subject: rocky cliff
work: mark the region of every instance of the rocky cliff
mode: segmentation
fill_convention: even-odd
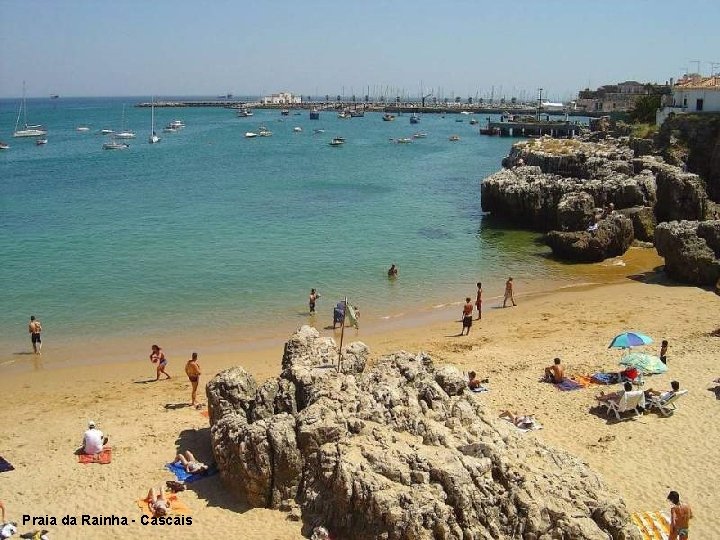
[[[638,535],[621,500],[607,489],[602,480],[578,459],[540,443],[535,438],[518,436],[510,424],[492,418],[477,395],[468,391],[462,373],[452,366],[436,367],[427,355],[401,352],[383,358],[366,370],[368,349],[358,342],[345,349],[340,373],[332,365],[339,355],[334,341],[305,326],[286,343],[281,375],[260,385],[240,367],[220,372],[207,386],[213,449],[224,483],[254,506],[289,509],[302,516],[305,532],[323,524],[335,538],[352,539],[587,539],[637,539]]]
[[[720,219],[702,222],[692,221],[675,221],[659,224],[655,231],[655,244],[659,254],[665,258],[665,269],[668,275],[678,281],[699,285],[714,286],[720,283]]]

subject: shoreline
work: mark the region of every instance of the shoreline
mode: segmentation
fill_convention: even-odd
[[[4,375],[98,365],[113,365],[147,360],[151,342],[161,344],[172,365],[178,365],[195,350],[203,356],[238,355],[242,358],[260,352],[264,354],[272,350],[281,350],[288,336],[298,327],[307,324],[315,327],[323,334],[339,340],[340,329],[332,330],[330,316],[298,314],[270,329],[249,324],[249,331],[240,324],[232,325],[222,321],[220,329],[199,328],[179,330],[158,336],[143,335],[77,336],[54,342],[51,334],[44,333],[45,344],[43,356],[32,355],[28,338],[5,343],[4,353],[0,354],[0,373]],[[651,270],[663,262],[654,249],[632,248],[623,256],[592,264],[570,265],[565,266],[565,279],[547,279],[537,282],[529,281],[523,276],[515,280],[525,292],[517,292],[516,299],[520,301],[554,294],[565,289],[601,286],[624,281],[629,273],[640,273]],[[404,310],[400,308],[384,315],[363,309],[360,330],[346,328],[348,339],[381,338],[385,334],[416,329],[454,320],[463,303],[462,295],[449,292],[444,299],[431,305],[411,306]],[[488,290],[501,291],[501,283],[493,284],[492,290],[484,286],[485,309],[492,313],[494,305],[502,302],[502,294],[489,296]],[[330,313],[333,305],[323,298],[318,308],[320,313]],[[468,295],[474,300],[476,291],[474,284],[468,284]],[[51,325],[41,319],[46,328]]]

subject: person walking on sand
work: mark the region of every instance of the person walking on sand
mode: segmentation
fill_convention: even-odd
[[[478,316],[477,320],[481,320],[482,318],[482,286],[481,282],[477,282],[477,293],[475,305],[478,312]]]
[[[198,354],[193,351],[191,358],[186,362],[185,371],[191,384],[192,389],[191,396],[191,406],[195,407],[197,406],[196,399],[197,390],[201,373],[200,367],[198,363]]]
[[[666,499],[672,503],[671,512],[671,527],[669,540],[684,540],[688,539],[689,533],[689,521],[693,516],[690,506],[686,504],[680,504],[680,498],[677,491],[671,491]]]
[[[171,379],[170,375],[165,372],[165,368],[168,362],[161,348],[157,345],[152,345],[151,347],[152,351],[150,357],[151,362],[157,364],[156,373],[156,381],[160,379],[160,375],[161,373],[165,375],[167,379]]]
[[[34,354],[41,354],[42,343],[41,338],[41,333],[42,329],[40,321],[36,319],[33,314],[30,318],[28,329],[30,335],[33,348]]]
[[[513,291],[513,278],[509,277],[506,283],[503,304],[504,309],[508,300],[510,300],[513,306],[517,305],[514,300]]]
[[[313,314],[317,311],[315,309],[317,300],[322,296],[318,293],[317,293],[315,288],[312,288],[309,297],[309,310],[311,314]]]
[[[462,322],[463,326],[461,330],[460,336],[464,335],[466,329],[467,331],[465,335],[469,335],[470,329],[472,325],[472,315],[474,307],[471,302],[471,298],[467,296],[465,305],[463,307],[462,318]]]

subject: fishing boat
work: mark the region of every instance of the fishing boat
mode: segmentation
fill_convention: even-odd
[[[337,147],[341,146],[345,143],[345,139],[341,137],[334,137],[329,143],[330,146]]]
[[[113,136],[113,139],[103,144],[102,147],[105,150],[119,150],[128,148],[129,144],[122,142],[118,142]]]
[[[284,116],[289,116],[290,112],[289,109],[282,109],[281,111],[281,115]]]
[[[237,117],[252,117],[254,113],[253,112],[246,108],[242,108],[237,111]]]
[[[246,132],[245,134],[245,138],[254,138],[258,136],[258,134],[253,132]]]
[[[160,137],[156,135],[154,120],[154,98],[151,105],[151,133],[148,139],[148,144],[154,144],[160,142]]]
[[[309,116],[310,120],[319,120],[320,114],[317,108],[314,108],[310,111]]]
[[[293,128],[293,132],[300,133],[298,132],[302,132],[302,127],[297,126]]]
[[[421,131],[422,132],[417,132],[413,134],[413,138],[418,139],[427,137],[427,132]]]
[[[47,138],[40,138],[36,139],[36,144],[37,146],[41,146],[47,144],[48,141]]]
[[[77,132],[89,132],[90,130],[90,128],[86,126],[78,126],[76,129]]]
[[[120,132],[116,133],[114,137],[121,139],[132,139],[136,137],[136,135],[133,131],[125,129],[125,106],[123,103],[123,110],[122,115],[121,128]]]
[[[409,120],[410,122],[410,124],[418,124],[420,120],[419,116],[415,113],[412,113]]]
[[[0,150],[7,150],[11,147],[8,144],[0,141]]]
[[[17,117],[15,129],[12,136],[17,138],[26,137],[42,137],[47,134],[47,130],[41,125],[31,125],[27,123],[27,112],[26,97],[25,82],[23,82],[23,95],[21,105]],[[24,127],[19,129],[21,115],[22,115]]]
[[[385,121],[393,121],[395,120],[395,116],[391,114],[387,113],[383,115],[382,120]]]
[[[459,135],[452,135],[449,137],[449,141],[454,142],[461,140]]]

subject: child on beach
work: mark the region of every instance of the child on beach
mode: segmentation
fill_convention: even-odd
[[[504,297],[503,306],[504,309],[508,300],[511,300],[513,306],[517,305],[514,300],[513,289],[513,278],[510,276],[506,282]]]
[[[185,371],[191,384],[192,389],[191,394],[191,406],[195,407],[197,406],[196,397],[197,390],[201,373],[200,367],[198,363],[198,354],[193,351],[191,358],[186,362]]]
[[[661,347],[659,357],[663,364],[667,364],[667,356],[668,342],[667,340],[663,340],[661,344]]]
[[[471,298],[467,296],[466,302],[463,308],[462,317],[462,322],[463,326],[461,331],[460,336],[465,335],[469,335],[470,329],[472,325],[472,315],[474,307],[471,302]],[[465,334],[465,329],[467,331]]]
[[[478,313],[478,320],[482,320],[482,286],[481,282],[477,282],[477,293],[475,305],[477,309]]]
[[[151,362],[157,364],[156,373],[156,381],[160,379],[160,375],[161,373],[165,375],[167,379],[171,379],[170,375],[165,372],[165,368],[168,362],[161,348],[157,345],[152,345],[151,347],[152,351],[150,357]]]

